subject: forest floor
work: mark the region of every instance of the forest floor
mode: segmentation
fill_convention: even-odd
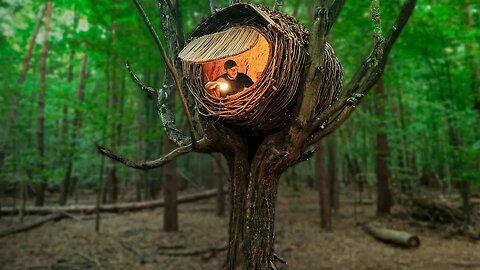
[[[32,270],[51,269],[73,270],[78,269],[125,269],[132,270],[143,269],[182,270],[221,269],[227,253],[222,249],[227,243],[228,219],[215,216],[215,199],[180,205],[179,210],[180,231],[175,233],[166,233],[162,231],[163,209],[147,210],[141,212],[117,214],[102,214],[101,233],[95,233],[94,228],[95,221],[93,216],[78,216],[78,219],[65,219],[58,222],[49,223],[31,231],[0,238],[0,270],[28,269]],[[374,218],[374,205],[364,205],[357,209],[357,218],[366,221],[370,221],[387,227],[406,231],[417,234],[421,240],[421,246],[416,249],[398,248],[375,240],[356,225],[353,204],[344,202],[333,218],[334,229],[330,233],[319,229],[318,204],[317,192],[303,188],[300,194],[283,187],[280,191],[277,206],[275,252],[287,261],[288,266],[279,265],[279,269],[299,270],[344,269],[415,269],[430,270],[467,269],[480,269],[480,242],[476,242],[460,237],[449,237],[443,232],[412,226],[405,220],[397,218]],[[4,217],[0,218],[0,230],[19,225],[17,218]],[[160,254],[166,252],[205,251],[187,256],[173,256]],[[26,217],[24,223],[30,223],[42,217]]]

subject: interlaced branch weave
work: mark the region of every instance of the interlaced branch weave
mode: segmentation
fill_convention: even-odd
[[[206,116],[217,117],[219,120],[259,131],[266,131],[282,126],[289,117],[292,112],[304,65],[307,58],[308,32],[306,28],[289,15],[276,11],[260,5],[244,4],[236,4],[215,13],[210,16],[193,31],[190,41],[179,54],[183,67],[183,78],[194,97],[200,113]],[[257,69],[261,69],[254,85],[238,93],[225,97],[218,97],[204,88],[206,81],[216,79],[210,74],[215,68],[208,64],[246,54],[253,50],[263,50],[253,56],[245,56],[246,71],[249,67],[249,61],[261,61],[257,55],[265,54],[265,63],[257,65]],[[318,89],[316,112],[322,111],[332,103],[341,88],[341,84],[343,77],[343,70],[330,45],[326,45],[324,78]],[[262,39],[266,41],[269,46],[261,46]]]

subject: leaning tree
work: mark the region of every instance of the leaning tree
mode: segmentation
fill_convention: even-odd
[[[309,30],[297,23],[296,19],[277,10],[258,5],[244,4],[231,0],[228,8],[214,10],[214,1],[210,1],[214,13],[194,30],[184,46],[179,16],[178,1],[159,0],[162,17],[162,28],[169,47],[165,49],[138,0],[134,1],[163,57],[170,75],[162,89],[157,89],[143,85],[130,70],[133,78],[141,88],[158,94],[158,108],[167,136],[178,145],[177,149],[156,160],[143,162],[132,161],[103,147],[98,147],[101,153],[130,167],[145,170],[157,168],[188,152],[221,153],[228,162],[231,178],[229,191],[231,200],[228,252],[224,269],[276,269],[274,249],[274,227],[275,207],[279,178],[288,168],[308,159],[313,155],[315,144],[338,128],[351,114],[365,95],[376,83],[384,71],[389,53],[412,13],[417,0],[406,0],[395,23],[385,38],[381,34],[378,0],[372,0],[371,13],[375,26],[373,50],[348,83],[343,84],[343,70],[326,38],[346,0],[336,0],[329,6],[327,0],[316,0],[314,22]],[[203,88],[204,83],[220,73],[222,63],[228,58],[241,63],[242,71],[255,77],[255,84],[242,92],[224,98],[216,96]],[[174,114],[169,110],[168,101],[173,88],[178,91],[189,129],[188,136],[175,126]],[[274,7],[281,7],[282,1],[277,0]]]

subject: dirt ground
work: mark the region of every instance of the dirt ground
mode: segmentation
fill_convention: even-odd
[[[0,238],[0,269],[10,270],[23,269],[63,269],[67,270],[84,269],[157,269],[164,270],[221,269],[227,252],[219,250],[226,245],[228,224],[228,218],[215,217],[215,199],[195,203],[180,205],[180,231],[175,233],[163,233],[162,228],[163,209],[147,210],[142,212],[118,214],[102,214],[101,233],[94,233],[94,216],[81,217],[47,224],[32,231]],[[299,270],[344,269],[415,269],[430,270],[467,269],[480,269],[480,242],[475,242],[459,237],[446,237],[444,233],[411,226],[404,220],[392,218],[377,219],[373,217],[373,205],[362,206],[357,212],[358,219],[367,220],[392,228],[404,230],[417,234],[421,240],[421,246],[416,249],[400,248],[376,241],[355,224],[352,203],[343,203],[333,219],[334,230],[326,233],[319,228],[317,192],[305,189],[298,193],[283,188],[280,192],[277,206],[276,239],[275,250],[278,255],[288,261],[288,266],[279,265],[279,269]],[[4,217],[0,218],[0,231],[19,224],[17,218]],[[181,253],[188,251],[207,251],[187,256],[173,256],[160,254],[167,252]],[[39,217],[27,217],[24,222],[30,223]]]

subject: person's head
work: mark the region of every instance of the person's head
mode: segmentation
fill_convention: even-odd
[[[232,60],[228,60],[224,63],[224,67],[226,71],[228,78],[233,80],[234,79],[237,77],[238,73],[238,67],[236,62]]]

